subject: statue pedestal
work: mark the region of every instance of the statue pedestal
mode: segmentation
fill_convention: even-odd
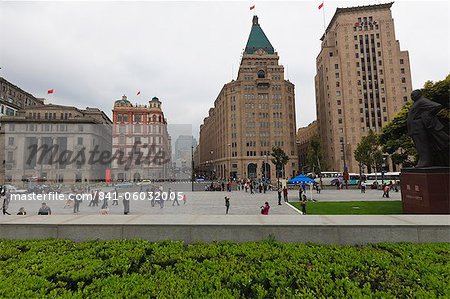
[[[406,168],[402,169],[400,179],[402,201],[403,213],[406,214],[450,214],[450,168],[444,167],[431,167],[427,168]]]

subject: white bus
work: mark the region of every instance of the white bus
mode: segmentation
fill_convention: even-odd
[[[331,171],[325,171],[321,172],[322,181],[322,185],[325,186],[330,186],[333,184],[333,180],[338,179],[342,174],[341,172]],[[314,178],[315,182],[320,183],[319,173],[314,176],[314,174],[310,173],[308,173],[307,176],[313,178]]]
[[[376,181],[378,185],[393,183],[400,182],[400,172],[386,172],[385,174],[384,172],[383,182],[381,173],[376,173],[362,174],[364,175],[362,176],[366,178],[366,185],[369,186],[373,185]]]

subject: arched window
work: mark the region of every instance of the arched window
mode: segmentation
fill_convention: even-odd
[[[263,70],[259,70],[257,74],[258,78],[265,78],[265,72]]]

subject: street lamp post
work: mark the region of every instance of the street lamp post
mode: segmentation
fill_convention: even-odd
[[[387,155],[383,155],[381,171],[381,182],[383,186],[384,183],[384,175],[386,164]]]
[[[210,165],[209,170],[211,181],[213,181],[213,166],[212,162],[214,151],[212,150],[210,150]]]
[[[194,161],[193,146],[191,146],[191,185],[192,193],[194,190]]]
[[[228,176],[229,174],[229,181],[231,181],[231,144],[228,144],[229,150],[229,158],[228,163],[229,171]]]

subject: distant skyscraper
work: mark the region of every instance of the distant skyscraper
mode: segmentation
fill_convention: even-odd
[[[195,138],[193,136],[189,135],[180,135],[175,142],[175,149],[174,158],[175,160],[182,159],[190,162],[192,153],[191,152],[193,146],[194,148],[197,146],[197,142]]]
[[[350,172],[357,172],[359,167],[354,158],[353,152],[363,136],[370,130],[380,133],[383,126],[388,123],[403,106],[407,102],[412,89],[409,57],[407,51],[401,51],[399,43],[395,38],[394,23],[390,9],[393,3],[345,8],[338,8],[328,26],[322,40],[321,50],[316,60],[317,72],[315,78],[315,86],[318,130],[321,137],[325,160],[331,169],[343,171],[344,161]]]
[[[284,177],[292,177],[297,171],[297,158],[295,142],[296,131],[294,84],[284,79],[284,67],[278,63],[279,57],[258,23],[258,17],[254,15],[250,35],[241,62],[237,79],[224,85],[200,128],[199,153],[200,158],[199,173],[209,174],[219,178],[261,178],[267,170],[267,177],[275,179],[276,175],[275,167],[272,163],[270,154],[273,146],[279,146],[289,157],[289,161],[284,170]],[[267,167],[263,166],[267,160]]]

